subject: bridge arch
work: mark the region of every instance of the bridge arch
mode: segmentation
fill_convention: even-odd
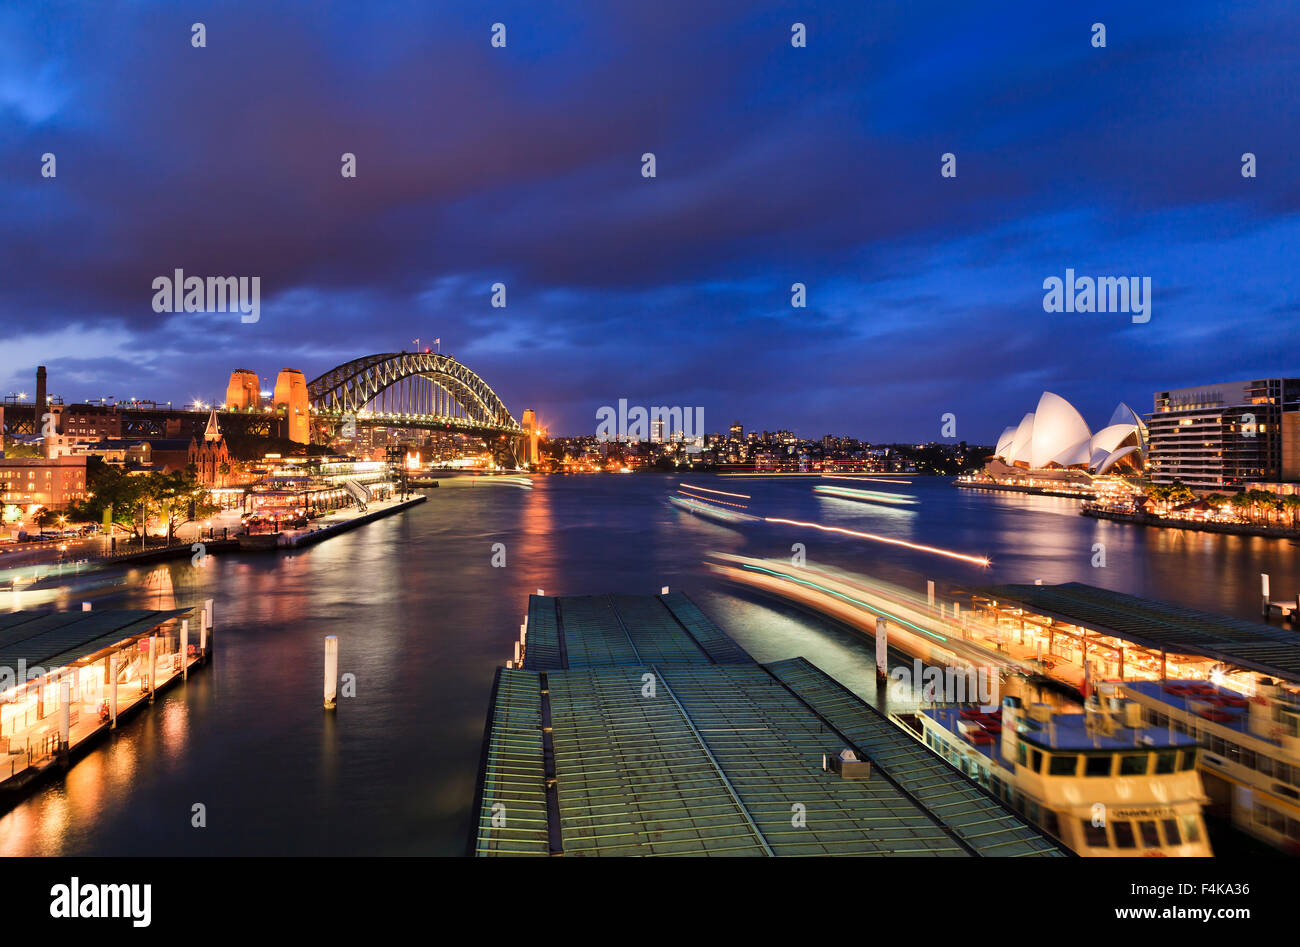
[[[421,424],[446,422],[451,427],[495,433],[521,434],[523,430],[497,394],[477,373],[447,354],[410,352],[376,354],[358,358],[330,370],[308,383],[308,398],[313,415],[340,418],[347,416],[363,423],[369,415],[397,426],[405,419],[417,420]],[[414,380],[416,385],[402,384]]]

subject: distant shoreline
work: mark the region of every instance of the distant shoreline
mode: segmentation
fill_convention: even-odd
[[[1082,515],[1096,518],[1147,526],[1172,528],[1265,538],[1276,538],[1300,540],[1300,529],[1281,527],[1266,527],[1247,524],[1216,523],[1166,518],[1143,513],[1124,513],[1086,508],[1080,511]]]

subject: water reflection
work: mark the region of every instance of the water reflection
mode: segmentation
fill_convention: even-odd
[[[69,772],[0,818],[0,854],[461,854],[465,849],[485,717],[494,669],[510,656],[529,593],[654,592],[663,584],[683,589],[760,661],[804,655],[879,707],[870,639],[719,583],[700,568],[708,550],[789,560],[793,543],[804,543],[808,564],[859,572],[921,592],[932,578],[941,591],[1005,582],[1080,581],[1221,613],[1257,618],[1259,572],[1271,573],[1275,599],[1300,592],[1296,546],[1286,541],[1138,528],[1078,516],[1076,500],[970,492],[918,477],[907,489],[920,503],[903,511],[815,497],[811,480],[690,477],[691,482],[751,494],[755,513],[846,526],[992,558],[988,568],[810,530],[764,525],[733,529],[667,506],[679,476],[538,477],[533,491],[485,486],[435,488],[421,507],[291,555],[211,555],[200,569],[189,560],[89,577],[56,593],[61,607],[153,607],[172,599],[180,608],[216,600],[215,660],[134,718]],[[333,717],[322,710],[323,637],[340,636],[340,672],[356,674],[356,697],[343,699]],[[189,827],[194,802],[207,806],[208,829]],[[492,568],[492,543],[506,544],[507,567]],[[1091,567],[1095,543],[1106,545],[1106,568]],[[170,583],[144,588],[145,577],[161,568]]]

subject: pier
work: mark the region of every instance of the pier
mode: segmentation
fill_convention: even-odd
[[[1062,855],[1062,849],[802,657],[761,666],[681,593],[653,595],[531,596],[519,658],[497,672],[484,742],[471,851],[478,855],[866,855],[1003,856]]]
[[[156,694],[188,676],[189,670],[206,662],[211,649],[210,612],[205,606],[193,626],[184,616],[192,609],[58,612],[24,611],[0,615],[0,808],[6,808],[43,777],[62,771],[75,758],[117,726],[118,721],[152,702]]]
[[[426,495],[418,495],[404,500],[373,502],[364,511],[350,507],[346,511],[321,518],[316,525],[271,533],[241,534],[239,538],[239,548],[243,551],[259,551],[301,548],[315,544],[376,520],[404,511],[428,500]]]

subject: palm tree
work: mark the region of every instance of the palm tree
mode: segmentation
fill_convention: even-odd
[[[1300,495],[1294,494],[1288,494],[1281,498],[1282,508],[1290,513],[1291,527],[1296,529],[1297,523],[1297,518],[1300,517]]]

